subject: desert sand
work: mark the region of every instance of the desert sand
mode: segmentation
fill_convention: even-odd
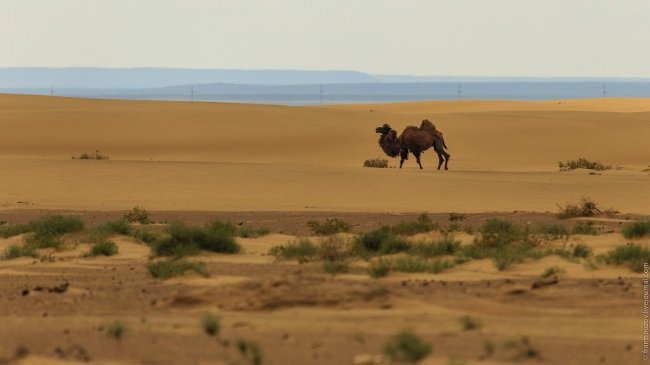
[[[432,343],[435,351],[421,364],[503,364],[512,362],[558,364],[641,364],[642,317],[641,275],[623,267],[606,266],[595,269],[554,256],[518,264],[499,272],[490,260],[471,261],[438,274],[392,273],[383,279],[369,279],[361,261],[349,275],[325,275],[318,264],[277,261],[267,254],[270,248],[308,234],[307,220],[337,217],[353,222],[355,234],[427,213],[444,226],[450,212],[468,213],[467,224],[479,227],[487,218],[497,217],[523,224],[557,223],[557,205],[589,198],[622,214],[594,220],[603,233],[597,236],[573,236],[568,244],[585,243],[598,254],[628,242],[619,231],[629,221],[650,216],[650,99],[591,99],[548,101],[459,101],[295,107],[214,103],[97,100],[0,94],[0,220],[14,223],[56,213],[78,215],[90,224],[116,218],[137,205],[147,208],[156,221],[180,220],[199,224],[216,218],[271,228],[270,236],[237,239],[245,251],[237,255],[202,254],[196,259],[206,263],[210,277],[190,274],[165,281],[152,278],[146,270],[150,249],[130,236],[112,237],[121,250],[115,257],[85,258],[89,245],[79,241],[71,250],[47,252],[49,260],[26,258],[0,261],[0,364],[248,364],[236,349],[236,339],[247,338],[260,344],[266,364],[361,364],[363,356],[381,355],[384,341],[401,329],[410,328]],[[361,167],[366,159],[382,156],[374,129],[387,122],[399,132],[408,125],[417,125],[426,117],[444,132],[451,158],[449,171],[436,171],[437,159],[432,150],[423,153],[423,170],[419,170],[412,155],[403,168],[374,169]],[[583,157],[615,166],[594,175],[590,170],[558,171],[558,162]],[[208,311],[221,317],[222,330],[217,340],[202,333],[199,320]],[[556,284],[533,289],[543,269],[556,265],[565,268]],[[116,318],[125,322],[129,329],[120,342],[107,337],[104,328]],[[521,358],[518,347],[505,344],[526,336],[540,355]],[[457,318],[467,314],[481,318],[481,329],[464,332]],[[111,156],[109,161],[78,160],[70,157],[96,151]],[[35,286],[52,287],[70,282],[65,294],[34,291]],[[0,253],[24,237],[0,238]],[[465,244],[470,244],[477,234],[455,234]],[[485,356],[485,342],[495,344],[495,355]],[[649,247],[649,238],[636,241]]]

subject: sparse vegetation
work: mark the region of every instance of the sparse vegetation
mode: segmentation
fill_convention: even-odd
[[[115,321],[108,326],[107,331],[107,335],[117,340],[121,340],[127,330],[127,328],[126,324],[118,320],[119,321]]]
[[[626,226],[622,229],[622,233],[624,237],[628,239],[639,238],[650,234],[650,221],[639,221],[630,224]]]
[[[204,276],[208,275],[204,264],[199,262],[191,262],[180,259],[168,259],[149,263],[147,267],[150,273],[154,278],[167,279],[185,274],[188,271],[194,271]]]
[[[106,240],[101,242],[95,243],[91,248],[89,254],[92,256],[97,256],[101,255],[106,256],[110,256],[115,255],[118,251],[118,247],[115,243],[111,241]]]
[[[425,212],[418,217],[416,221],[412,222],[401,222],[395,226],[390,229],[391,233],[398,235],[404,235],[409,236],[414,235],[418,233],[424,233],[432,231],[439,229],[437,222],[433,222]]]
[[[377,158],[365,160],[363,165],[364,167],[377,168],[388,168],[388,165],[389,161],[380,157]]]
[[[642,272],[644,263],[650,262],[650,249],[637,244],[629,243],[625,245],[617,247],[613,250],[608,251],[606,254],[600,255],[599,254],[598,259],[606,264],[615,265],[627,264],[632,271],[638,272]]]
[[[263,357],[259,346],[255,342],[243,340],[237,340],[237,347],[240,353],[249,363],[254,365],[258,365],[262,364]]]
[[[454,266],[454,263],[446,260],[438,259],[431,261],[425,259],[412,257],[400,257],[391,261],[391,270],[399,272],[425,272],[437,274]]]
[[[34,257],[34,258],[38,257],[37,250],[33,247],[29,246],[11,245],[4,251],[1,257],[2,259],[9,260],[21,257]]]
[[[572,256],[578,258],[586,258],[592,255],[592,249],[588,246],[584,244],[580,243],[575,245],[572,252]]]
[[[213,315],[208,313],[202,317],[201,324],[204,331],[208,336],[214,336],[218,335],[221,327],[220,320],[219,318]]]
[[[313,220],[308,221],[307,224],[312,231],[316,235],[330,235],[342,232],[349,232],[353,226],[351,224],[341,219],[337,218],[327,218],[324,223]]]
[[[274,256],[279,259],[288,260],[296,259],[300,262],[307,262],[317,255],[318,249],[309,239],[303,238],[296,241],[289,242],[285,245],[275,246],[270,249],[269,254]]]
[[[600,162],[587,160],[586,158],[580,158],[577,160],[571,160],[564,163],[562,162],[558,163],[560,171],[565,171],[577,169],[581,168],[584,169],[588,169],[598,171],[607,170],[613,167],[610,165],[605,165]]]
[[[158,256],[182,256],[195,254],[202,250],[223,253],[238,253],[241,248],[234,240],[234,236],[236,229],[231,224],[227,224],[217,221],[212,224],[201,227],[193,227],[180,222],[174,222],[169,227],[169,236],[155,241],[152,246],[153,253]]]
[[[85,152],[81,154],[78,156],[72,156],[72,159],[89,160],[108,160],[110,159],[108,155],[103,155],[96,150],[95,152],[90,154]]]
[[[381,258],[371,262],[368,268],[368,274],[373,278],[378,278],[386,276],[390,272],[391,264],[390,260]]]
[[[597,208],[597,204],[588,197],[583,197],[579,204],[568,203],[563,206],[558,205],[559,210],[558,217],[561,219],[573,218],[578,217],[591,217],[597,214],[602,214],[602,212]]]
[[[576,223],[574,227],[573,226],[572,234],[579,235],[597,235],[598,231],[594,228],[593,223],[592,221],[589,221],[585,222],[580,222]]]
[[[555,265],[545,269],[542,273],[541,276],[545,278],[559,274],[565,272],[565,269],[556,265]]]
[[[409,249],[409,253],[413,255],[425,257],[431,257],[447,255],[453,255],[458,252],[460,245],[459,241],[454,240],[453,236],[446,235],[438,240],[430,242],[423,242],[415,244]]]
[[[256,238],[264,236],[269,234],[270,232],[269,228],[263,227],[255,228],[248,226],[243,226],[238,229],[237,234],[239,237],[246,238]]]
[[[124,219],[131,223],[150,224],[151,222],[148,212],[143,208],[138,206],[136,206],[128,213],[124,215]]]
[[[449,213],[449,221],[452,222],[461,222],[465,219],[467,215],[464,213],[459,213],[451,212],[453,213]]]
[[[559,225],[545,225],[540,227],[539,227],[538,231],[548,240],[553,240],[569,236],[569,232],[565,226]]]
[[[479,318],[473,317],[469,315],[466,315],[459,318],[459,322],[461,323],[463,330],[467,331],[471,330],[475,330],[480,328],[482,327],[482,323]]]
[[[342,273],[346,273],[350,271],[350,266],[348,262],[343,260],[336,260],[334,261],[330,260],[326,260],[323,264],[323,270],[327,273],[334,275]]]
[[[404,239],[396,237],[391,233],[391,229],[388,225],[361,235],[356,238],[355,243],[358,251],[361,255],[376,254],[389,254],[407,250],[411,248],[411,243]]]
[[[394,361],[412,363],[418,362],[426,357],[431,353],[433,348],[431,344],[423,340],[412,332],[407,330],[405,330],[392,337],[384,347],[384,351],[389,358]]]

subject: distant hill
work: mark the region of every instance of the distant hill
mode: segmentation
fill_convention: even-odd
[[[0,89],[33,88],[48,88],[52,86],[58,88],[157,88],[175,85],[220,83],[237,84],[278,85],[328,84],[366,83],[380,82],[377,78],[367,73],[352,71],[315,71],[293,70],[236,70],[202,69],[153,68],[10,68],[0,68]]]

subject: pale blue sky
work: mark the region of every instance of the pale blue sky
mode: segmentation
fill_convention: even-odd
[[[378,74],[391,74],[481,76],[599,76],[650,77],[650,0],[299,0],[0,0],[0,67],[52,66],[227,68],[234,69],[276,69],[355,70]]]

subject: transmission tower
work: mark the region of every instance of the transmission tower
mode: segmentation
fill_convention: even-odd
[[[605,84],[603,84],[602,92],[602,96],[603,98],[607,97],[607,85]]]
[[[457,87],[457,99],[461,99],[462,89],[460,84],[458,84]]]
[[[320,102],[321,107],[323,104],[323,85],[321,85],[323,84],[319,85]]]

